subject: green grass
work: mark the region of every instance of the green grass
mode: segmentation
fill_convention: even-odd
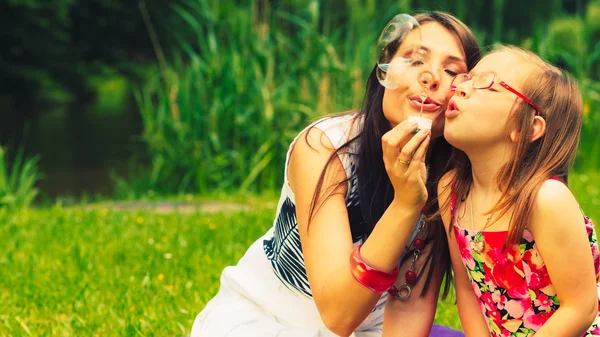
[[[17,214],[0,209],[0,243],[0,336],[183,336],[188,334],[195,316],[218,290],[220,273],[225,266],[235,264],[252,242],[271,226],[276,204],[273,196],[261,197],[249,197],[252,206],[250,211],[215,214],[159,214],[149,211],[117,211],[108,204],[95,208],[81,206],[48,208],[24,211]],[[571,182],[576,195],[585,211],[594,219],[600,219],[600,212],[598,207],[600,174],[573,175]],[[460,327],[454,302],[440,303],[436,319],[437,323],[457,328]],[[240,200],[238,195],[232,200]]]
[[[160,215],[147,211],[131,212],[118,212],[107,209],[87,210],[81,207],[69,209],[59,207],[25,212],[16,215],[0,212],[0,240],[3,244],[0,257],[0,336],[180,336],[188,334],[195,316],[218,289],[219,275],[224,266],[235,263],[250,244],[271,224],[274,211],[272,207],[257,207],[252,211],[244,213],[216,214],[182,214]]]

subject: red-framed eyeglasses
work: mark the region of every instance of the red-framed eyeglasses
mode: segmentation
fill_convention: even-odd
[[[497,78],[496,74],[488,72],[484,72],[473,76],[472,77],[467,74],[459,74],[455,76],[451,83],[451,90],[456,91],[457,86],[470,80],[472,80],[473,89],[487,89],[491,88],[494,84]],[[539,108],[528,98],[507,84],[503,81],[499,80],[498,84],[505,88],[516,95],[532,107],[536,110],[536,116],[540,116]]]

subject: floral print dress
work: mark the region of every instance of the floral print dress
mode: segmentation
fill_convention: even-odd
[[[467,270],[474,291],[478,299],[482,311],[487,320],[491,336],[495,337],[516,336],[532,336],[556,312],[560,304],[544,263],[536,247],[535,241],[530,231],[525,229],[520,244],[508,247],[503,251],[508,235],[508,231],[484,231],[462,228],[454,218],[454,232],[463,263]],[[596,280],[600,282],[600,262],[597,239],[592,221],[586,216],[585,220],[589,241],[595,264]],[[600,336],[600,312],[592,325],[583,336]],[[453,213],[455,200],[451,200],[451,209]],[[600,299],[600,283],[598,283],[598,295]],[[479,239],[483,240],[479,245],[475,244]]]

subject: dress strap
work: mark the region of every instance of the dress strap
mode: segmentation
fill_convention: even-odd
[[[451,183],[450,200],[449,209],[450,207],[450,213],[452,217],[454,217],[454,213],[457,197],[458,197],[454,189],[456,182],[456,181],[454,178]]]

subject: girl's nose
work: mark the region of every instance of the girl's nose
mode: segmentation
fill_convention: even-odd
[[[470,95],[471,81],[467,81],[457,85],[455,91],[455,95],[460,96],[458,97],[463,97],[467,98]]]

